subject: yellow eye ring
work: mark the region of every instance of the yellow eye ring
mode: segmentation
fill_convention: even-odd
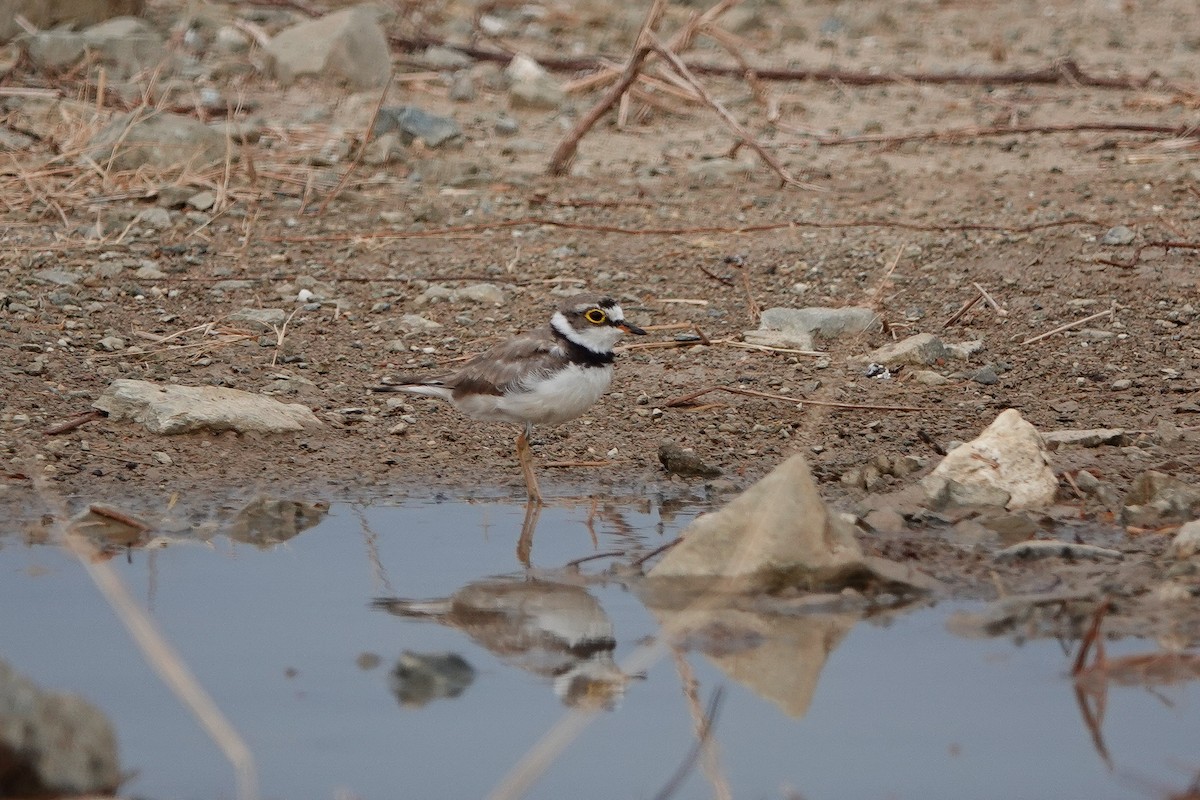
[[[587,311],[584,316],[590,322],[594,324],[603,324],[607,319],[607,314],[603,310],[596,308],[592,308]]]

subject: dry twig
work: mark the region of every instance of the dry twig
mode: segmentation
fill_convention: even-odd
[[[908,412],[931,411],[929,407],[901,406],[845,403],[833,401],[814,400],[800,397],[791,397],[726,386],[714,386],[665,401],[662,407],[676,407],[690,405],[692,401],[708,393],[719,391],[735,394],[781,401],[797,405],[808,404],[825,407],[853,410],[874,410]]]
[[[1022,347],[1049,337],[1058,333],[1074,328],[1105,316],[1111,316],[1115,314],[1115,306],[1080,319],[1061,325],[1051,330],[1036,336],[1027,339],[1021,343]]]

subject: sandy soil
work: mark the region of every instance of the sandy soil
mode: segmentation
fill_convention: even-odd
[[[1191,0],[948,2],[779,4],[736,12],[735,26],[755,64],[855,71],[1008,72],[1074,59],[1089,76],[1151,78],[1142,88],[1033,84],[766,82],[782,113],[773,127],[743,81],[708,77],[712,91],[757,133],[789,170],[820,190],[785,187],[744,149],[745,172],[703,172],[733,144],[729,131],[700,106],[679,114],[652,113],[621,131],[605,123],[584,140],[571,177],[545,177],[546,159],[575,115],[516,111],[520,134],[503,138],[493,128],[507,101],[482,64],[478,99],[452,104],[441,80],[399,81],[388,101],[456,117],[469,140],[461,150],[411,150],[402,163],[363,167],[324,215],[301,212],[302,184],[251,192],[240,169],[232,204],[217,215],[180,214],[170,231],[121,230],[151,201],[114,200],[98,182],[62,217],[39,202],[9,203],[0,262],[0,497],[11,507],[37,508],[47,490],[81,504],[100,499],[131,505],[252,488],[314,497],[492,490],[523,496],[509,427],[468,422],[446,406],[416,397],[393,409],[367,388],[394,372],[435,371],[516,332],[544,323],[561,293],[580,288],[611,293],[640,326],[695,325],[714,345],[633,348],[620,355],[613,391],[579,422],[538,433],[538,461],[598,464],[541,468],[547,494],[608,493],[704,497],[706,481],[666,475],[657,448],[670,438],[723,471],[715,490],[740,489],[796,450],[807,454],[828,498],[857,511],[869,492],[841,478],[879,456],[911,455],[936,464],[938,447],[973,437],[1004,408],[1014,407],[1041,430],[1111,427],[1131,431],[1128,445],[1059,451],[1053,467],[1067,476],[1084,467],[1122,492],[1146,468],[1194,479],[1200,453],[1200,347],[1198,250],[1148,248],[1132,268],[1105,265],[1100,259],[1130,261],[1140,245],[1163,240],[1200,242],[1200,178],[1195,140],[1117,130],[967,135],[915,142],[820,145],[811,135],[888,135],[978,127],[1088,123],[1195,124],[1200,82],[1195,6]],[[45,430],[82,412],[117,377],[235,387],[309,405],[328,423],[321,432],[275,437],[199,434],[162,438],[103,418],[55,436]],[[324,105],[333,115],[294,127],[294,175],[330,176],[301,160],[326,141],[356,136],[375,99],[304,87],[284,91],[252,73],[223,89],[255,101],[256,117],[280,125]],[[756,326],[758,308],[871,305],[884,314],[889,330],[827,344],[827,358],[747,350],[731,345]],[[633,7],[610,16],[587,4],[553,13],[509,39],[538,55],[559,28],[559,52],[622,54],[643,11]],[[951,381],[935,388],[911,380],[911,367],[888,379],[867,378],[854,356],[918,331],[985,343],[972,362],[934,366]],[[1078,496],[1064,478],[1057,507],[1038,521],[1153,557],[1166,536],[1126,537],[1106,506]],[[877,548],[931,560],[929,570],[991,594],[985,559],[919,530]],[[327,301],[290,317],[283,338],[225,320],[242,307],[294,309],[305,286]],[[669,408],[668,400],[715,385],[865,407],[851,410],[715,393],[699,408]],[[502,288],[504,303],[419,302],[430,285],[458,288],[482,282]],[[54,286],[31,276],[52,267],[90,276],[75,286]],[[983,286],[1004,311],[979,303],[948,328],[945,322],[979,291]],[[1114,313],[1030,344],[1027,339],[1107,309]],[[430,29],[452,40],[460,29],[450,8]],[[1120,224],[1135,232],[1129,245],[1103,245],[1105,233]],[[113,260],[128,266],[114,279],[94,278],[96,266]],[[871,495],[912,484],[921,472],[873,485]],[[105,240],[88,240],[77,230],[98,220],[108,223]],[[418,314],[443,326],[433,331],[409,329],[405,314]],[[147,259],[168,276],[145,281],[132,274]],[[111,334],[144,351],[96,349]],[[250,150],[260,166],[281,157],[264,143]],[[986,386],[968,376],[990,364],[999,380]],[[729,60],[701,41],[695,60]],[[646,339],[665,344],[681,331],[665,327]],[[586,93],[569,101],[578,114],[596,98]],[[141,337],[187,332],[161,345]],[[207,324],[243,336],[200,334]],[[220,292],[227,278],[250,283]]]

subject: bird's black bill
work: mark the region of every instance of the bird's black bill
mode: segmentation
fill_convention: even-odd
[[[647,332],[639,327],[625,321],[621,321],[614,326],[628,333],[639,335],[646,335]]]

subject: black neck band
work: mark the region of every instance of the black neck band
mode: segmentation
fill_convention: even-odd
[[[615,356],[613,352],[601,353],[592,350],[570,339],[555,327],[551,326],[554,334],[562,343],[571,361],[586,367],[598,367],[610,365],[614,362]]]

